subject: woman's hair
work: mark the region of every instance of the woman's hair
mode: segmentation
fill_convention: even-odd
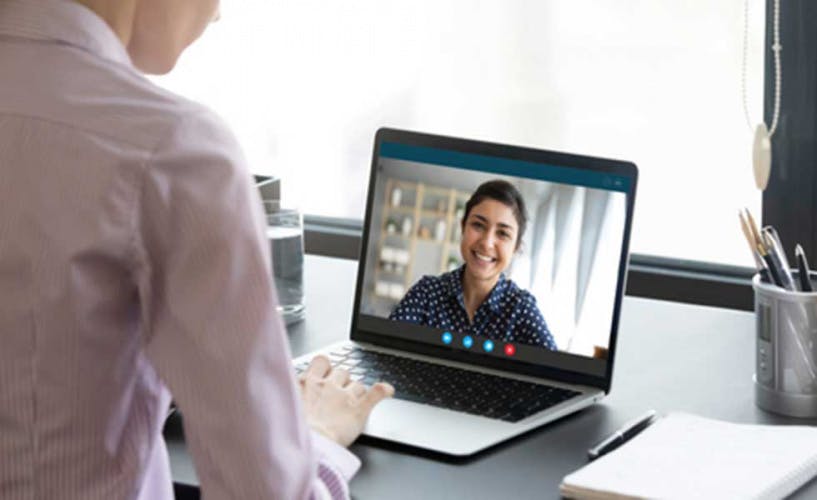
[[[527,215],[523,198],[517,189],[510,183],[506,181],[497,179],[485,182],[476,189],[467,202],[465,206],[465,211],[460,224],[464,227],[465,223],[472,208],[486,199],[492,199],[502,203],[512,209],[513,214],[518,224],[518,231],[515,248],[517,250],[520,246],[525,232],[527,221]]]

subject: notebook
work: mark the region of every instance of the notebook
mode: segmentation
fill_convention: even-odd
[[[655,498],[678,499],[730,498],[777,499],[789,495],[817,474],[817,428],[802,426],[783,426],[736,424],[683,413],[671,413],[656,422],[632,440],[564,478],[560,491],[566,498],[589,499]]]

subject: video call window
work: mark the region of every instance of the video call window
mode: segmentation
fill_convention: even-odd
[[[507,342],[598,358],[607,356],[625,222],[626,194],[618,190],[598,189],[383,157],[378,162],[360,313],[371,316],[466,334],[479,343]]]

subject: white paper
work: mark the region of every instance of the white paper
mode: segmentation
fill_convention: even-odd
[[[584,492],[578,498],[599,498],[621,496],[676,499],[705,498],[731,499],[736,498],[781,498],[793,492],[817,473],[817,428],[802,426],[780,426],[735,424],[682,413],[671,413],[616,450],[596,460],[564,478],[563,493]]]

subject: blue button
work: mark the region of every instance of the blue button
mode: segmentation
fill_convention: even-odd
[[[485,340],[483,344],[483,349],[487,352],[491,352],[494,348],[494,343],[490,340]]]
[[[443,343],[447,344],[451,343],[453,339],[453,335],[449,332],[444,332],[442,335],[442,339]]]
[[[462,341],[464,347],[469,348],[471,348],[473,344],[473,340],[471,336],[465,336]]]

